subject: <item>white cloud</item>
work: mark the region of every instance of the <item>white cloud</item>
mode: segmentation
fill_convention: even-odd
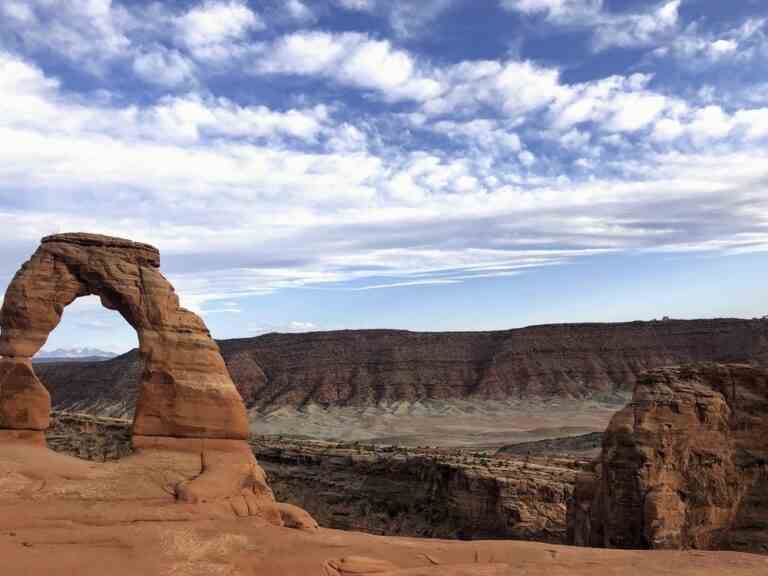
[[[762,109],[739,110],[734,115],[734,123],[745,131],[745,135],[748,140],[768,139],[768,108],[760,108]]]
[[[625,132],[634,132],[647,126],[664,111],[668,104],[667,98],[661,95],[634,92],[618,95],[611,103],[611,116],[604,126],[608,131]]]
[[[360,153],[365,152],[368,144],[368,137],[364,132],[355,126],[348,123],[344,123],[335,127],[333,133],[329,138],[327,144],[329,150],[341,153]]]
[[[421,280],[416,280],[399,282],[382,284],[375,284],[363,286],[355,289],[357,291],[363,291],[379,289],[384,289],[405,287],[426,286],[459,284],[461,280],[453,279],[425,279]]]
[[[655,123],[654,129],[652,135],[653,139],[658,141],[667,142],[678,139],[683,134],[685,130],[680,121],[674,118],[664,118]]]
[[[651,10],[631,13],[611,12],[604,10],[603,0],[501,0],[501,6],[507,10],[520,12],[529,15],[543,14],[548,21],[557,25],[588,28],[593,30],[595,47],[599,51],[611,47],[629,47],[650,45],[665,37],[672,35],[678,29],[679,11],[681,0],[670,0],[654,6]]]
[[[0,21],[0,47],[7,44],[14,37],[18,38],[23,46],[31,50],[48,49],[64,58],[81,63],[92,72],[99,73],[108,60],[126,54],[132,45],[127,32],[136,24],[130,12],[118,4],[113,5],[112,0],[89,0],[85,2],[52,2],[48,0],[5,0],[0,7],[1,16]]]
[[[602,0],[501,0],[500,4],[504,8],[511,11],[516,11],[528,14],[537,14],[542,13],[551,18],[576,20],[580,21],[588,17],[593,17],[600,12],[602,5]]]
[[[676,118],[665,118],[658,121],[655,126],[653,136],[655,140],[667,142],[675,141],[685,137],[692,145],[701,146],[721,141],[741,138],[747,143],[768,138],[768,108],[741,109],[732,114],[727,113],[719,105],[709,105],[704,107],[692,109]]]
[[[554,69],[540,67],[530,62],[510,61],[506,62],[486,61],[462,62],[437,72],[438,83],[445,87],[441,94],[426,101],[422,110],[429,115],[472,112],[478,105],[489,105],[502,110],[512,116],[523,114],[545,107],[565,91],[559,81],[559,72]]]
[[[526,166],[531,166],[536,162],[536,158],[530,151],[524,150],[519,153],[518,157],[521,163]]]
[[[249,8],[247,4],[241,0],[208,0],[195,6],[175,21],[180,42],[196,57],[203,60],[221,60],[232,57],[243,49],[242,42],[250,31],[263,29],[265,25],[261,18]]]
[[[36,18],[33,7],[30,3],[24,2],[17,0],[7,0],[0,9],[6,17],[18,23],[25,24],[32,23]]]
[[[340,78],[352,84],[379,89],[383,92],[390,93],[405,85],[414,77],[414,64],[412,59],[406,52],[393,50],[388,41],[365,41],[357,44],[353,50],[343,59],[339,73]]]
[[[234,138],[248,138],[253,139],[283,136],[288,136],[308,141],[315,140],[325,128],[329,118],[328,109],[320,104],[314,108],[302,110],[274,111],[263,106],[241,107],[224,98],[206,99],[196,96],[186,96],[177,98],[167,98],[143,113],[146,123],[142,131],[159,139],[176,139],[182,141],[198,141],[204,136],[210,137],[223,136]]]
[[[336,4],[343,8],[347,10],[354,11],[372,11],[375,7],[376,3],[375,0],[335,0]]]
[[[386,19],[393,33],[400,38],[407,38],[429,31],[429,25],[459,0],[332,0],[336,6],[349,11],[374,13]]]
[[[478,178],[479,174],[473,174],[472,169],[468,161],[463,159],[445,159],[433,154],[421,151],[416,151],[406,156],[391,169],[391,176],[386,182],[382,182],[383,190],[392,198],[407,205],[415,206],[427,202],[432,198],[447,193],[460,194],[466,192],[479,193],[483,188]]]
[[[303,2],[300,0],[288,0],[285,3],[285,9],[291,19],[295,20],[302,23],[307,23],[315,21],[316,17],[312,10]]]
[[[596,48],[601,49],[616,46],[622,47],[645,46],[657,42],[659,38],[676,33],[678,27],[679,11],[681,0],[672,0],[658,6],[652,12],[605,17],[596,27],[595,36]]]
[[[470,61],[442,68],[427,65],[406,52],[393,48],[389,42],[372,40],[363,35],[302,32],[281,38],[260,64],[260,73],[288,73],[328,78],[338,83],[376,91],[386,100],[415,99],[421,110],[406,116],[413,126],[443,134],[472,148],[485,149],[489,158],[503,156],[504,150],[523,151],[515,126],[527,125],[529,116],[543,112],[554,134],[572,133],[575,128],[597,130],[605,134],[652,132],[652,141],[660,144],[677,142],[684,134],[695,144],[726,138],[731,132],[731,126],[711,110],[692,108],[681,98],[660,93],[649,88],[653,76],[639,73],[628,76],[612,76],[594,81],[570,85],[561,83],[558,69],[542,67],[527,61]],[[391,181],[396,194],[411,202],[424,198],[428,191],[408,173],[401,173]],[[506,121],[470,119],[484,113],[502,113]],[[525,167],[533,164],[532,152],[526,151],[517,158]],[[600,154],[598,146],[581,152],[594,157]],[[566,138],[561,142],[565,148],[573,148],[575,140]],[[616,141],[610,144],[616,148],[627,147],[627,142]],[[416,87],[425,85],[432,88],[421,93]],[[689,126],[683,127],[684,117],[693,116],[686,121]]]
[[[460,118],[476,116],[486,110],[498,111],[514,121],[523,122],[528,115],[547,109],[556,129],[563,130],[587,122],[597,122],[606,131],[633,132],[647,127],[664,112],[681,105],[680,100],[647,89],[651,75],[613,76],[595,81],[572,85],[562,84],[558,69],[541,66],[529,61],[468,61],[444,67],[432,66],[382,40],[374,40],[365,35],[353,33],[302,32],[281,37],[263,50],[254,72],[263,75],[286,74],[324,78],[340,84],[373,91],[386,101],[412,100],[420,105],[420,111],[409,116],[412,122],[424,124],[428,118],[456,116]],[[493,137],[498,144],[509,144],[496,133]]]
[[[683,66],[697,68],[730,61],[745,62],[768,56],[768,34],[766,30],[767,19],[748,18],[738,26],[725,29],[717,33],[710,31],[702,31],[699,22],[692,22],[666,43],[653,52],[659,58],[675,57]]]
[[[145,82],[170,88],[190,83],[195,79],[195,64],[176,50],[169,50],[157,45],[150,50],[141,52],[134,58],[132,67],[135,74]]]
[[[303,32],[289,35],[278,40],[270,50],[265,50],[263,58],[257,64],[260,71],[267,73],[282,73],[303,75],[318,74],[331,74],[337,63],[343,58],[346,51],[353,46],[361,42],[363,37],[358,34],[335,35],[323,32]]]
[[[452,6],[457,0],[389,0],[387,7],[389,11],[389,23],[396,35],[402,38],[410,37],[422,33],[428,25]]]
[[[553,105],[551,111],[553,127],[561,131],[569,130],[573,127],[589,122],[597,123],[600,129],[609,132],[634,132],[647,127],[666,110],[678,107],[682,104],[674,98],[670,98],[652,91],[647,88],[651,76],[636,74],[628,77],[613,76],[593,82],[570,86]]]
[[[465,122],[441,121],[429,126],[432,130],[460,142],[465,142],[471,147],[477,147],[488,153],[494,154],[499,153],[517,152],[521,150],[522,146],[519,136],[514,132],[495,121],[487,119],[479,119]]]
[[[354,33],[335,34],[324,32],[298,32],[281,38],[264,51],[257,65],[257,72],[269,74],[317,75],[331,78],[343,84],[377,91],[389,99],[426,99],[439,92],[440,87],[437,82],[420,74],[413,59],[407,52],[395,49],[387,40],[373,40],[362,34]]]
[[[48,0],[30,0],[24,3],[8,0],[0,5],[0,48],[29,54],[47,50],[78,65],[82,69],[99,76],[105,76],[110,68],[128,62],[140,80],[169,88],[189,83],[194,74],[190,56],[207,65],[225,62],[257,51],[258,45],[248,37],[251,33],[265,28],[265,24],[259,15],[252,11],[244,0],[204,0],[191,5],[182,13],[167,4],[155,2],[144,5],[106,0],[55,2]],[[295,0],[287,6],[298,18],[300,6],[299,0]]]
[[[40,134],[48,132],[76,135],[106,135],[128,139],[144,139],[162,143],[195,143],[205,139],[223,137],[247,140],[293,138],[305,141],[314,141],[321,135],[337,136],[331,122],[328,108],[320,104],[312,108],[277,111],[261,106],[240,106],[225,98],[214,98],[191,94],[180,97],[164,97],[153,105],[141,108],[137,107],[114,108],[107,105],[85,105],[60,93],[58,82],[45,77],[39,69],[15,57],[0,52],[0,95],[4,104],[0,128],[30,130]]]
[[[710,43],[708,49],[709,52],[712,58],[716,59],[720,57],[734,53],[738,48],[738,43],[734,40],[719,39]]]
[[[705,141],[724,138],[730,133],[733,128],[733,124],[731,120],[719,106],[712,105],[695,111],[691,123],[689,124],[688,129],[694,141],[698,143]]]
[[[591,139],[591,133],[587,131],[581,131],[577,129],[573,129],[559,137],[559,143],[564,147],[570,149],[582,149],[588,145]]]

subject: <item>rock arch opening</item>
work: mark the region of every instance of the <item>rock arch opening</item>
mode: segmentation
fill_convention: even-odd
[[[136,333],[128,323],[116,312],[102,307],[99,296],[90,295],[77,298],[71,305],[66,307],[59,323],[50,334],[45,345],[32,359],[37,363],[62,360],[100,360],[113,357],[138,348],[138,338]]]
[[[78,297],[72,304],[65,308],[60,322],[50,334],[46,344],[32,359],[34,371],[51,395],[51,402],[53,413],[77,413],[103,417],[133,420],[141,374],[140,357],[138,353],[138,336],[132,328],[117,312],[105,309],[96,295]]]

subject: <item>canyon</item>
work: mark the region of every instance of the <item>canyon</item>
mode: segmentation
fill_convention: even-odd
[[[402,447],[289,439],[271,436],[253,436],[249,443],[278,501],[286,502],[306,510],[324,527],[383,535],[475,540],[482,539],[517,539],[556,543],[565,542],[566,504],[571,495],[577,474],[587,469],[589,460],[581,456],[559,452],[550,440],[550,450],[537,450],[534,444],[524,456],[496,457],[496,451]],[[74,413],[54,412],[51,426],[47,432],[47,443],[53,450],[88,460],[111,461],[131,455],[130,421]],[[570,438],[564,444],[571,447],[575,439]]]

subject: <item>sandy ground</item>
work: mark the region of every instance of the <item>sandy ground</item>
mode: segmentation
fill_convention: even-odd
[[[393,444],[405,446],[427,446],[485,448],[493,448],[509,444],[603,431],[614,413],[623,407],[630,397],[617,397],[610,400],[564,400],[547,402],[487,401],[433,401],[410,403],[404,402],[376,407],[323,408],[311,405],[302,410],[284,408],[265,414],[254,412],[250,414],[252,432],[261,435],[279,435],[336,441]]]

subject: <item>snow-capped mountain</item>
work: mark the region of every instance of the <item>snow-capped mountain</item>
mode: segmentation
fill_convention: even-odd
[[[53,350],[42,350],[33,358],[37,361],[83,360],[105,360],[113,358],[117,356],[117,354],[99,349],[95,348],[85,347],[77,348],[60,348]]]

